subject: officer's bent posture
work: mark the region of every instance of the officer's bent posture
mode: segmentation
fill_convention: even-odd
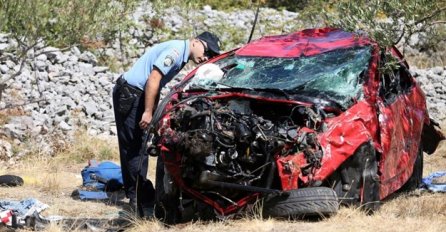
[[[152,183],[146,178],[147,168],[147,156],[143,156],[142,166],[140,162],[139,152],[143,144],[143,130],[147,128],[151,120],[161,88],[173,78],[183,67],[191,59],[196,65],[206,61],[220,52],[219,41],[218,37],[209,32],[204,32],[193,39],[183,40],[174,40],[161,43],[152,47],[141,57],[136,62],[131,69],[126,72],[118,79],[113,91],[113,98],[114,112],[117,129],[122,173],[126,195],[130,200],[130,206],[142,217],[148,217],[153,212],[154,196],[154,189]],[[137,178],[139,174],[139,179],[137,185]]]

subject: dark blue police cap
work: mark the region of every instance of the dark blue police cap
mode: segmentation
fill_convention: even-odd
[[[214,56],[220,54],[220,41],[218,37],[214,34],[207,31],[205,31],[197,36],[196,38],[206,42],[208,49],[212,56]]]

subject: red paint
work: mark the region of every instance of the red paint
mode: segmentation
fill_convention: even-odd
[[[282,190],[288,191],[287,190],[297,189],[298,187],[298,179],[300,172],[300,168],[302,163],[300,157],[304,154],[300,154],[301,156],[297,155],[279,156],[276,159],[276,163],[278,171],[282,186]]]
[[[282,190],[296,189],[300,186],[308,186],[313,181],[319,180],[323,181],[332,174],[364,143],[372,143],[379,157],[380,198],[382,199],[400,188],[410,177],[420,143],[421,133],[424,124],[429,122],[424,94],[411,75],[412,87],[406,92],[400,95],[391,103],[385,102],[379,91],[381,75],[378,68],[380,60],[380,50],[376,43],[367,38],[332,28],[310,29],[285,35],[264,37],[236,50],[221,55],[208,62],[213,62],[233,54],[241,56],[292,57],[309,56],[343,48],[369,45],[373,47],[372,56],[363,85],[363,98],[356,100],[355,104],[344,112],[335,112],[337,116],[325,119],[326,130],[317,132],[308,128],[301,128],[301,132],[318,133],[317,138],[323,153],[321,167],[307,176],[303,176],[300,169],[307,164],[303,153],[293,154],[286,156],[275,155],[278,174],[281,182]],[[257,193],[251,193],[240,199],[236,200],[237,204],[226,207],[221,205],[185,184],[181,176],[181,154],[171,153],[167,148],[162,146],[162,156],[169,172],[173,177],[177,185],[184,191],[195,198],[199,199],[215,208],[220,214],[225,215],[240,209],[261,195]],[[222,92],[209,98],[213,100],[236,98],[245,98],[268,102],[272,104],[286,104],[311,106],[311,103],[284,99],[259,96],[252,94]],[[401,54],[396,48],[392,47],[390,51],[401,61],[404,66],[408,67]],[[169,110],[178,100],[177,93],[165,110]],[[182,85],[194,75],[197,69],[195,69],[184,78]],[[169,124],[169,113],[162,120],[166,121],[163,132]]]
[[[310,56],[334,50],[339,49],[357,46],[364,46],[372,43],[367,38],[358,36],[354,34],[337,29],[331,28],[323,28],[321,29],[309,29],[289,34],[277,36],[266,36],[258,40],[254,41],[238,50],[235,55],[244,56],[282,57],[293,57]]]
[[[399,96],[395,101],[390,104],[386,104],[380,99],[379,103],[380,115],[381,140],[382,152],[382,158],[379,165],[379,170],[381,174],[381,184],[380,195],[382,199],[391,193],[399,189],[412,174],[412,168],[415,162],[421,138],[421,133],[425,117],[426,107],[424,98],[419,87],[414,85],[411,92],[407,94]]]
[[[354,153],[359,146],[369,141],[377,141],[377,126],[378,122],[376,116],[376,112],[373,106],[365,101],[360,101],[342,114],[337,117],[330,119],[326,121],[328,127],[327,131],[318,135],[319,140],[323,150],[322,167],[316,171],[314,178],[317,180],[323,180],[329,176],[349,157],[354,154]]]

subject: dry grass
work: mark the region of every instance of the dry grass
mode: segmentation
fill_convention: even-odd
[[[31,197],[35,198],[49,205],[51,207],[44,211],[44,215],[61,215],[73,217],[94,217],[115,216],[120,209],[115,206],[107,205],[101,202],[84,202],[75,200],[70,197],[73,190],[77,189],[82,183],[82,179],[80,175],[80,170],[87,165],[88,159],[94,159],[101,160],[105,159],[119,162],[118,157],[118,149],[116,143],[91,137],[84,133],[76,134],[75,143],[59,148],[53,156],[42,156],[37,151],[33,157],[32,152],[26,159],[21,161],[10,167],[0,166],[0,175],[5,174],[12,174],[21,176],[24,180],[25,184],[23,186],[14,188],[1,188],[0,195],[0,199],[12,199],[19,200]]]
[[[434,205],[442,201],[442,196],[433,194],[426,195],[415,198],[411,197],[401,197],[394,200],[383,205],[382,209],[373,215],[367,215],[363,212],[355,208],[349,208],[343,207],[336,216],[318,221],[293,221],[269,219],[248,219],[221,221],[208,223],[200,222],[180,224],[170,228],[160,226],[159,222],[153,221],[141,222],[137,223],[130,231],[177,231],[179,230],[187,232],[192,231],[207,231],[211,232],[230,231],[250,231],[254,232],[267,231],[369,231],[373,232],[378,231],[434,231],[444,231],[446,228],[446,216],[444,213],[445,202],[442,205],[443,212],[434,216],[430,214],[426,214],[418,209],[415,214],[405,213],[405,210],[416,208],[419,203],[423,202],[429,205]],[[400,208],[400,204],[408,206]]]
[[[430,55],[426,54],[417,54],[416,56],[410,55],[406,55],[405,57],[410,66],[411,67],[415,67],[423,69],[424,68],[429,68],[437,66],[441,67],[446,66],[446,52],[438,52],[438,53]]]
[[[128,231],[221,231],[251,231],[255,232],[266,231],[387,231],[446,231],[446,195],[416,191],[408,194],[402,194],[384,201],[381,209],[372,215],[367,215],[357,208],[342,207],[336,216],[318,221],[293,221],[269,219],[262,219],[259,212],[252,213],[240,220],[229,220],[213,222],[196,222],[186,223],[170,227],[166,227],[158,221],[141,221],[133,218],[132,226]],[[14,199],[18,200],[33,197],[51,206],[43,212],[43,216],[54,215],[60,215],[77,218],[114,218],[123,210],[120,206],[105,202],[86,202],[75,200],[70,197],[72,191],[82,184],[80,170],[85,166],[88,159],[93,158],[100,160],[104,158],[118,162],[117,143],[115,138],[106,140],[97,139],[79,132],[74,143],[61,148],[53,157],[43,156],[34,156],[20,162],[12,167],[0,166],[0,174],[14,174],[22,176],[25,181],[24,186],[13,188],[1,188],[0,199]],[[434,171],[446,170],[446,142],[443,142],[435,154],[425,157],[425,163],[424,176]],[[154,179],[156,158],[151,158],[149,175],[150,179]],[[65,231],[68,229],[56,224],[46,227],[46,231]],[[76,231],[80,228],[67,228],[71,231]],[[446,122],[442,129],[446,134]]]
[[[91,159],[102,160],[115,160],[119,161],[119,154],[117,142],[117,138],[111,138],[99,139],[95,137],[88,135],[85,131],[81,131],[76,134],[74,143],[67,145],[63,147],[59,150],[59,154],[56,154],[55,159],[60,162],[77,163],[81,163]]]
[[[15,108],[11,108],[3,109],[0,110],[0,125],[3,125],[7,123],[11,117],[18,116],[26,115],[25,114],[25,112],[19,107]]]
[[[412,231],[446,231],[446,203],[444,202],[445,196],[440,194],[425,193],[419,195],[402,195],[394,199],[385,202],[380,210],[372,215],[368,215],[357,208],[342,207],[336,216],[318,221],[294,221],[256,218],[247,218],[239,220],[233,220],[213,222],[198,222],[181,224],[170,228],[161,226],[159,222],[153,221],[138,221],[130,231],[177,231],[179,230],[187,232],[192,231],[207,231],[211,232],[230,231],[250,231],[254,232],[267,231],[369,231],[373,232],[378,231],[399,231],[403,232]]]

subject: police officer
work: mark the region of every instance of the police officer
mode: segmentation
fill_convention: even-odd
[[[218,37],[209,32],[204,32],[195,38],[184,40],[172,40],[158,44],[149,49],[133,66],[118,79],[113,91],[113,99],[114,111],[117,129],[122,173],[126,195],[130,200],[130,206],[137,212],[139,216],[149,216],[153,212],[154,196],[154,189],[152,183],[146,178],[147,168],[147,156],[143,156],[143,162],[141,162],[139,154],[143,141],[143,130],[147,128],[152,119],[152,115],[155,109],[161,88],[173,78],[183,67],[190,60],[197,64],[202,63],[220,53],[219,41]]]

